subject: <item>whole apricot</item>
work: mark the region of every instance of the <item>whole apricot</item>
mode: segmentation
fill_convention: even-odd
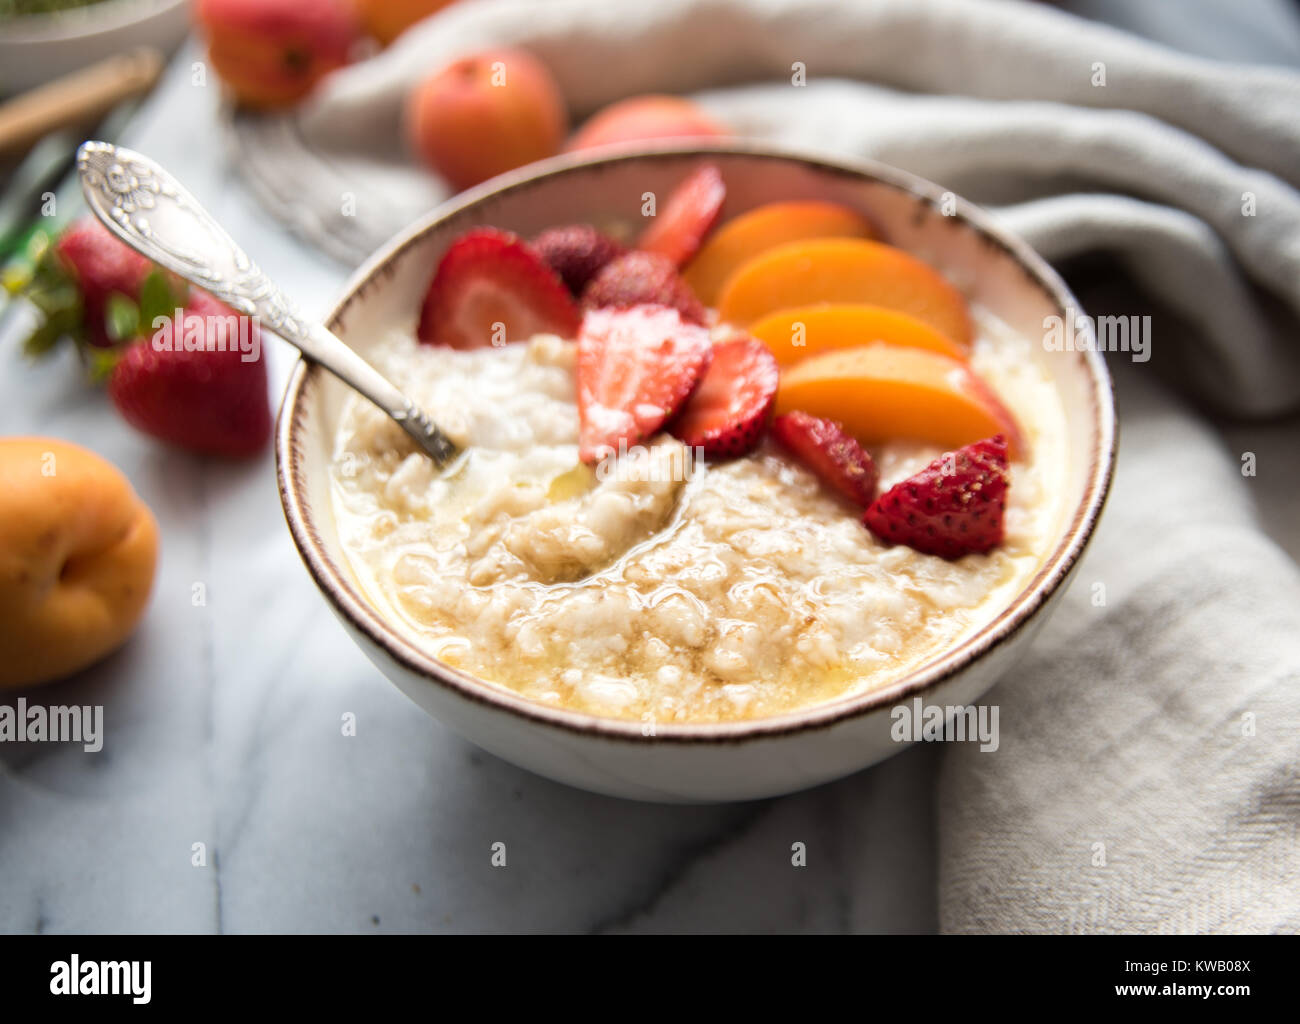
[[[324,75],[347,63],[361,30],[348,0],[199,0],[194,15],[207,41],[209,59],[215,71],[242,105],[265,109],[291,105],[307,95]]]
[[[118,469],[99,456],[79,446],[49,437],[0,438],[0,651],[0,689],[50,682],[85,668],[120,646],[133,631],[148,602],[157,562],[158,531],[154,517]]]
[[[565,148],[570,151],[628,142],[675,138],[716,138],[728,135],[728,129],[690,100],[670,95],[646,95],[621,100],[598,111],[576,132]]]
[[[493,176],[558,152],[567,128],[567,116],[559,89],[548,69],[532,55],[518,50],[496,50],[459,58],[420,83],[408,99],[406,118],[407,137],[418,156],[457,189],[464,189]]]

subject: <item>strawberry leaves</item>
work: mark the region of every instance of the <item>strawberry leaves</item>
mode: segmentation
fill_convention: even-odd
[[[35,360],[49,355],[65,341],[73,342],[92,382],[103,383],[120,357],[120,348],[147,333],[157,317],[168,317],[189,298],[185,283],[154,266],[143,278],[135,296],[116,290],[107,292],[102,303],[102,322],[95,321],[75,273],[46,232],[34,232],[22,255],[5,270],[4,285],[7,292],[26,301],[36,313],[36,324],[22,342],[24,353]]]

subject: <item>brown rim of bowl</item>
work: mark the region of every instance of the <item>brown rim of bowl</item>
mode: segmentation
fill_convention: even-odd
[[[642,723],[541,705],[504,688],[437,661],[388,624],[354,584],[350,569],[338,567],[327,555],[303,496],[303,458],[299,435],[304,410],[303,395],[326,372],[302,359],[291,373],[275,428],[277,480],[288,526],[307,569],[340,616],[404,668],[467,699],[571,732],[639,743],[685,742],[728,743],[822,728],[887,707],[935,687],[1013,636],[1058,589],[1089,542],[1110,488],[1117,441],[1114,392],[1104,359],[1090,343],[1072,354],[1081,360],[1090,381],[1096,441],[1090,456],[1085,495],[1060,542],[1027,585],[999,615],[964,642],[884,688],[769,717],[725,723],[656,724],[653,736],[644,735]],[[881,183],[907,193],[936,210],[949,192],[912,174],[868,160],[844,159],[760,143],[735,141],[626,147],[552,158],[500,176],[454,197],[390,240],[352,275],[325,322],[333,327],[375,274],[438,224],[467,212],[485,198],[529,187],[533,183],[580,167],[605,166],[633,160],[739,155],[805,164],[819,171]],[[994,225],[987,214],[960,198],[953,218],[1010,256],[1059,309],[1082,309],[1070,290],[1050,266],[1025,243]]]

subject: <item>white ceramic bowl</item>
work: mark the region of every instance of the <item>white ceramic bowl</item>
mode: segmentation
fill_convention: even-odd
[[[18,93],[133,47],[152,46],[168,54],[178,46],[190,28],[189,0],[101,0],[88,6],[0,21],[0,97]]]
[[[661,725],[648,737],[639,723],[601,718],[539,704],[441,663],[412,644],[367,601],[339,543],[331,506],[330,458],[345,387],[322,370],[303,362],[291,376],[279,418],[276,443],[279,485],[288,524],[308,570],[352,636],[385,675],[429,713],[492,753],[543,775],[591,790],[644,800],[680,802],[752,799],[793,791],[845,776],[904,748],[890,736],[890,708],[919,695],[929,704],[973,704],[1028,646],[1093,531],[1109,487],[1116,435],[1112,390],[1102,358],[1092,351],[1059,352],[1033,347],[1058,388],[1067,413],[1069,458],[1065,520],[1037,575],[988,626],[886,689],[768,718],[724,724]],[[546,226],[577,221],[637,220],[644,191],[663,195],[705,156],[719,166],[729,189],[725,217],[773,200],[807,198],[834,200],[867,212],[888,241],[921,254],[962,286],[969,296],[1029,337],[1042,337],[1044,317],[1081,309],[1057,275],[1023,243],[997,228],[978,210],[958,199],[954,215],[945,215],[943,189],[881,165],[843,162],[734,142],[603,155],[556,158],[493,180],[440,207],[385,246],[355,274],[328,321],[333,330],[360,352],[394,325],[413,324],[420,299],[441,253],[452,238],[474,225],[495,225],[527,236]]]

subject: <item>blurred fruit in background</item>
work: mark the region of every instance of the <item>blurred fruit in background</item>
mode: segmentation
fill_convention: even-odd
[[[360,26],[349,0],[198,0],[194,15],[208,45],[208,55],[213,68],[243,106],[266,109],[291,105],[307,95],[324,75],[347,63],[360,36]]]
[[[183,308],[171,312],[171,346],[154,344],[148,328],[125,346],[108,379],[108,394],[124,420],[143,433],[198,453],[234,459],[255,454],[264,447],[271,434],[271,417],[267,396],[267,377],[259,328],[207,293],[192,289]]]
[[[570,151],[614,144],[648,140],[678,138],[715,138],[729,135],[728,129],[690,100],[671,95],[646,95],[621,100],[598,111],[576,132],[565,148]]]
[[[185,287],[114,236],[92,216],[70,224],[54,239],[42,230],[33,235],[22,258],[9,266],[4,286],[10,294],[23,296],[35,309],[39,322],[22,344],[26,355],[40,357],[65,340],[72,340],[88,363],[111,356],[110,348],[138,330],[142,305],[150,315],[156,306],[164,314],[175,293]]]
[[[109,395],[122,418],[144,433],[202,454],[237,458],[259,452],[270,438],[271,420],[262,339],[257,325],[199,289],[191,289],[129,248],[93,218],[70,225],[56,240],[38,236],[29,244],[27,276],[6,278],[5,289],[28,300],[38,319],[22,346],[28,356],[39,359],[71,340],[93,383],[107,383]],[[166,345],[155,344],[161,324],[167,328]]]
[[[145,278],[153,268],[151,262],[116,239],[94,219],[88,219],[73,224],[55,241],[53,249],[68,275],[71,288],[65,293],[71,303],[81,302],[80,325],[89,344],[101,347],[111,345],[108,329],[108,310],[114,296],[127,299],[137,298]]]
[[[366,31],[385,45],[390,43],[409,27],[426,17],[452,4],[456,0],[352,0],[358,16]]]
[[[483,52],[456,60],[420,83],[408,98],[405,129],[409,143],[418,156],[457,189],[464,189],[498,174],[557,153],[567,130],[567,116],[561,94],[550,72],[538,59],[520,50],[503,49]]]

